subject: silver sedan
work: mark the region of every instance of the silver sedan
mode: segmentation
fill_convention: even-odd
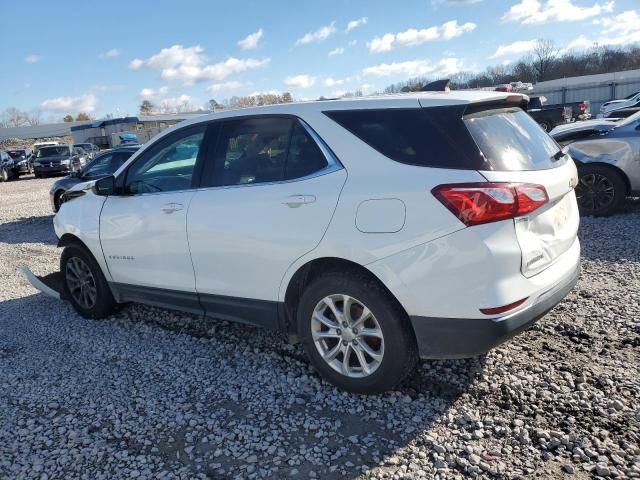
[[[604,119],[573,123],[556,127],[550,134],[556,141],[565,146],[577,165],[579,177],[576,193],[581,211],[585,215],[605,216],[614,212],[622,203],[627,196],[640,195],[640,112],[625,119]]]

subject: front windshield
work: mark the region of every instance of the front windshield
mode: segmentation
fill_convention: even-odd
[[[52,147],[41,147],[38,151],[37,158],[49,157],[62,156],[67,156],[71,155],[70,148],[67,146],[56,146]]]
[[[634,114],[628,117],[623,121],[618,124],[617,127],[624,127],[631,124],[639,121],[640,119],[640,111],[639,111]]]

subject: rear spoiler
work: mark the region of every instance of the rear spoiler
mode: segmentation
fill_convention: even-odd
[[[503,108],[518,107],[525,111],[526,111],[529,103],[529,98],[527,95],[519,94],[511,94],[504,98],[495,100],[495,99],[484,101],[470,103],[465,111],[465,115],[491,110]]]

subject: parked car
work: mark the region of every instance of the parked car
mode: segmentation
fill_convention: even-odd
[[[38,142],[33,144],[33,152],[34,156],[36,155],[38,150],[43,147],[59,145],[59,142],[55,141],[47,141],[45,142]]]
[[[632,107],[630,108],[622,108],[618,110],[613,110],[605,114],[604,114],[603,118],[610,119],[618,119],[627,118],[632,115],[640,111],[640,107]]]
[[[134,301],[281,330],[301,340],[309,358],[324,378],[341,388],[366,394],[390,389],[410,373],[419,358],[459,358],[481,354],[531,325],[563,298],[576,282],[581,251],[577,237],[579,217],[573,186],[577,181],[575,164],[521,108],[527,101],[523,95],[480,91],[451,91],[285,104],[214,113],[183,122],[156,136],[111,176],[72,187],[53,221],[62,251],[63,296],[85,318],[103,318],[124,302]]]
[[[523,92],[529,91],[533,90],[533,86],[532,83],[518,81],[516,82],[511,82],[510,84],[512,88],[512,91]]]
[[[96,145],[92,143],[77,143],[72,146],[81,148],[87,153],[88,159],[92,159],[93,158],[100,152],[100,148]]]
[[[23,147],[24,148],[6,150],[10,157],[14,160],[15,176],[18,177],[24,174],[29,174],[33,173],[33,153],[31,149]]]
[[[609,101],[604,103],[601,107],[601,114],[606,115],[616,110],[625,109],[636,107],[640,107],[640,92],[636,92],[622,99]]]
[[[37,178],[52,174],[59,174],[61,173],[68,174],[78,170],[86,163],[86,153],[83,149],[69,145],[56,145],[54,146],[44,146],[39,148],[33,163],[35,176]]]
[[[513,90],[513,88],[511,84],[501,84],[495,87],[495,91],[500,92],[512,92]]]
[[[565,146],[578,167],[579,182],[576,188],[576,194],[581,212],[587,215],[604,216],[612,214],[620,207],[626,196],[640,195],[640,112],[622,120],[607,120],[601,119],[558,127],[551,132],[551,136],[563,146]]]
[[[9,156],[7,152],[0,150],[0,181],[4,182],[8,181],[13,178],[13,170],[14,172],[13,163],[13,159]]]
[[[97,179],[112,174],[132,155],[140,148],[140,144],[118,148],[99,154],[83,167],[80,170],[58,180],[53,184],[50,190],[50,198],[52,207],[54,212],[58,211],[63,200],[63,195],[68,189],[77,184],[88,181]]]
[[[527,110],[530,116],[546,131],[550,131],[557,126],[567,122],[567,111],[564,106],[545,106],[546,97],[534,96],[530,98]]]

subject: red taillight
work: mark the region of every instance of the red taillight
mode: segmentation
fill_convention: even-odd
[[[495,315],[507,312],[523,304],[529,297],[526,297],[522,299],[504,306],[491,308],[480,308],[480,312],[486,315]]]
[[[540,185],[519,183],[485,182],[481,183],[447,184],[436,186],[431,193],[446,207],[464,223],[469,226],[498,221],[528,214],[548,202],[548,196],[545,188]]]

